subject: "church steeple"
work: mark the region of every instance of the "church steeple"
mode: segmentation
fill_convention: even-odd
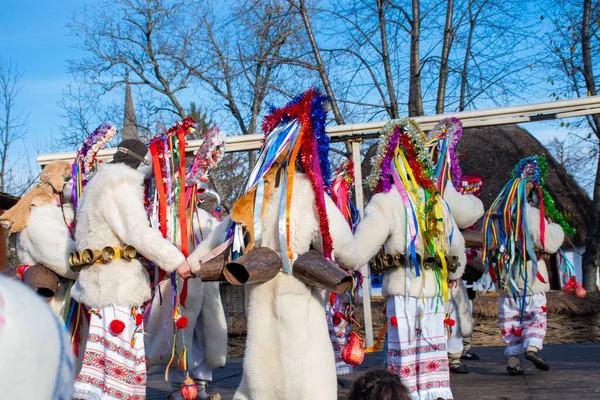
[[[125,101],[124,118],[123,127],[122,131],[123,139],[137,139],[139,138],[137,122],[132,96],[130,84],[129,79],[129,72],[126,72],[126,88]]]

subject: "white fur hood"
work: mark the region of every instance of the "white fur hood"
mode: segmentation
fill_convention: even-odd
[[[161,235],[159,231],[150,227],[144,205],[144,175],[123,164],[103,164],[88,184],[81,199],[77,213],[76,241],[78,250],[91,249],[101,249],[106,246],[118,246],[131,245],[146,258],[168,272],[172,272],[186,260],[178,249]],[[139,260],[126,261],[119,259],[108,264],[100,265],[95,264],[82,270],[72,292],[74,298],[92,308],[99,308],[113,304],[125,306],[140,306],[150,298],[149,276]]]

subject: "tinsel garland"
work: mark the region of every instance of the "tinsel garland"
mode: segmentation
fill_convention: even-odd
[[[462,181],[462,171],[461,171],[458,158],[455,152],[456,147],[463,133],[462,123],[458,118],[453,117],[440,120],[427,135],[429,143],[433,146],[437,146],[440,151],[442,146],[441,142],[446,139],[446,145],[448,161],[446,161],[446,155],[440,155],[438,162],[450,162],[450,174],[452,182],[455,188],[460,188]]]
[[[560,225],[566,235],[574,235],[576,231],[565,219],[563,215],[558,211],[554,200],[545,187],[548,167],[547,160],[542,155],[535,155],[521,159],[516,165],[511,174],[512,178],[526,177],[536,182],[541,188],[543,201],[545,209],[545,217],[549,218],[554,222]],[[526,171],[528,167],[533,170]]]
[[[146,198],[151,201],[147,208],[150,212],[151,222],[160,229],[162,236],[177,244],[185,256],[189,255],[190,233],[188,226],[193,224],[188,212],[191,208],[187,206],[188,202],[186,186],[185,153],[185,136],[193,131],[195,122],[190,117],[176,124],[166,132],[156,136],[149,145],[154,169],[154,178],[147,181],[147,191]],[[175,339],[182,321],[179,317],[181,313],[180,307],[184,307],[187,294],[187,282],[184,282],[179,293],[176,276],[173,272],[171,276],[171,288],[172,320],[174,332],[173,346],[171,350],[171,359],[165,372],[166,381],[168,378],[169,368],[175,359],[177,351]],[[182,331],[183,345],[180,356],[182,369],[187,371],[187,351]],[[164,279],[165,274],[161,269],[155,276],[155,286]]]
[[[353,186],[355,180],[354,167],[354,163],[352,159],[348,158],[341,164],[336,173],[336,177],[343,177],[346,183],[349,188]]]
[[[295,98],[284,107],[279,109],[272,109],[270,114],[265,117],[263,123],[263,129],[266,137],[280,123],[296,119],[301,125],[303,130],[300,154],[301,165],[315,193],[315,203],[319,217],[320,228],[323,241],[324,255],[329,258],[333,250],[333,246],[325,204],[324,197],[319,194],[330,190],[331,171],[329,165],[329,139],[325,133],[324,123],[326,114],[325,107],[326,98],[318,89],[310,89],[302,95]],[[322,170],[321,165],[325,165],[325,171]],[[323,172],[330,175],[325,176]]]
[[[480,175],[476,174],[474,175],[462,176],[460,187],[459,185],[459,192],[462,194],[472,194],[478,197],[480,196],[482,189],[482,183],[483,179]]]
[[[200,182],[208,182],[208,174],[211,169],[215,168],[223,157],[225,152],[225,135],[214,125],[205,135],[197,153],[189,173],[186,179],[186,184],[189,186],[193,186]]]
[[[391,168],[395,168],[393,161],[397,148],[404,153],[410,169],[415,179],[415,183],[425,191],[424,199],[417,193],[416,198],[422,202],[422,217],[425,223],[423,235],[424,243],[430,251],[434,246],[434,242],[442,233],[438,226],[438,218],[436,214],[436,207],[438,203],[439,193],[433,178],[434,168],[425,143],[425,136],[416,123],[408,118],[390,122],[384,126],[380,135],[380,140],[377,153],[372,162],[372,170],[367,180],[367,184],[377,192],[390,192],[392,185],[392,173]],[[405,188],[416,193],[417,187]]]
[[[415,151],[415,158],[419,165],[418,169],[423,171],[422,176],[427,177],[431,180],[434,168],[424,143],[425,136],[416,123],[408,118],[391,121],[385,125],[380,133],[378,149],[376,154],[372,161],[372,169],[370,174],[365,181],[371,190],[387,192],[391,189],[391,177],[389,169],[395,150],[399,143],[400,135],[403,134],[407,136]]]
[[[117,133],[116,129],[111,125],[107,123],[103,123],[89,136],[85,140],[78,152],[72,165],[72,170],[74,185],[73,184],[72,198],[74,206],[77,207],[78,201],[85,187],[91,178],[96,169],[96,158],[97,154]]]

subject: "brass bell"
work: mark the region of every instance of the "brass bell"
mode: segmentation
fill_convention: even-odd
[[[111,261],[115,258],[116,254],[116,252],[114,248],[110,246],[106,246],[102,251],[101,256],[102,263],[107,263]]]
[[[101,255],[101,251],[88,249],[85,249],[81,254],[81,260],[83,264],[91,264],[95,262],[100,256]]]
[[[431,256],[427,256],[423,261],[423,265],[425,269],[433,269],[436,264],[436,260],[435,257]]]
[[[394,266],[397,267],[402,267],[406,265],[406,256],[403,254],[397,254],[393,256],[394,262]]]
[[[393,266],[394,265],[394,261],[393,256],[389,254],[385,254],[383,257],[383,265],[385,268],[389,268]]]
[[[69,263],[71,267],[75,267],[81,265],[81,253],[78,251],[74,251],[73,253],[72,251],[69,257]]]
[[[447,267],[450,272],[454,273],[458,270],[459,264],[459,260],[457,256],[452,256],[450,260],[449,259],[449,263],[447,259]]]
[[[380,274],[383,269],[383,262],[379,254],[373,259],[371,269],[373,274]]]
[[[134,259],[137,255],[137,251],[136,250],[133,246],[129,245],[127,245],[123,250],[122,248],[121,254],[122,258],[129,260],[130,260]]]

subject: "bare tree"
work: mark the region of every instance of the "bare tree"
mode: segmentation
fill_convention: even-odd
[[[16,188],[15,176],[15,172],[11,167],[11,163],[14,167],[15,160],[9,161],[9,155],[14,144],[25,136],[26,132],[27,119],[27,115],[17,113],[15,109],[17,98],[21,89],[20,81],[23,75],[16,64],[4,59],[0,58],[0,191],[4,192],[8,190],[14,192]]]
[[[449,61],[450,52],[452,44],[453,32],[453,18],[454,0],[447,0],[447,6],[442,48],[440,62],[438,84],[438,89],[436,101],[436,113],[441,115],[444,111],[446,87],[448,77]]]
[[[83,77],[85,82],[98,85],[107,91],[125,83],[126,73],[130,73],[130,85],[145,85],[166,99],[162,109],[182,118],[186,116],[186,111],[178,96],[182,91],[188,87],[190,72],[177,61],[173,55],[186,53],[193,40],[197,38],[200,26],[196,22],[197,15],[189,10],[200,10],[200,2],[195,1],[127,0],[108,1],[101,0],[96,7],[86,8],[68,24],[73,34],[80,38],[82,50],[86,52],[87,56],[70,62],[69,67],[70,72]]]
[[[577,4],[566,0],[558,0],[549,9],[547,15],[554,29],[544,40],[550,56],[548,60],[551,76],[548,81],[557,88],[551,95],[557,99],[562,95],[583,97],[597,94],[596,83],[598,78],[593,69],[600,60],[600,42],[597,37],[600,28],[596,22],[600,16],[600,3],[587,0]],[[578,156],[588,167],[595,164],[595,170],[590,175],[594,176],[592,195],[592,209],[590,210],[586,236],[585,250],[582,261],[584,286],[589,291],[596,291],[595,278],[600,259],[600,163],[598,163],[600,153],[598,145],[600,138],[600,115],[595,114],[575,123],[576,127],[581,131],[584,122],[589,133],[586,137],[582,137],[583,143],[588,142],[588,152],[578,152]]]

